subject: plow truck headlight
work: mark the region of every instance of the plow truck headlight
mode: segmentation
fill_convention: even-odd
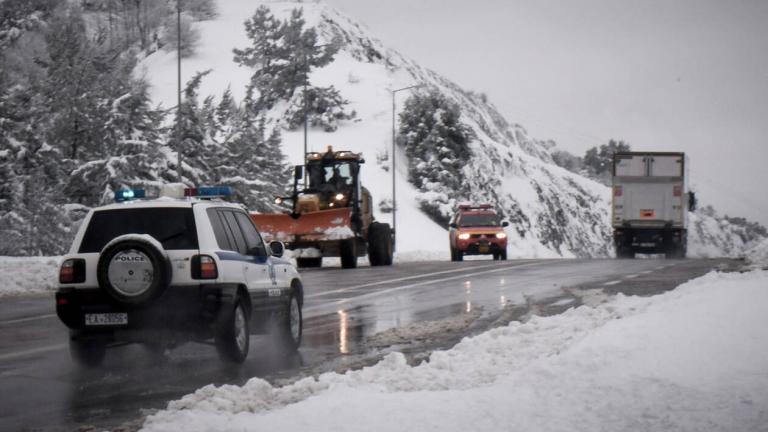
[[[458,238],[461,240],[466,240],[470,238],[470,234],[468,233],[462,233],[458,235]]]
[[[503,239],[507,237],[506,233],[502,232],[497,232],[495,236],[499,239]]]
[[[339,193],[334,196],[335,200],[340,201],[344,199],[345,197],[346,196],[342,193]]]
[[[277,204],[282,204],[283,200],[281,197],[275,197],[274,201],[276,205]]]

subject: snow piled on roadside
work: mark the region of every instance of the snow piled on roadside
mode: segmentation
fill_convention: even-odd
[[[0,297],[12,295],[22,295],[41,294],[55,291],[58,285],[58,279],[59,257],[0,257]]]
[[[757,431],[768,425],[768,334],[768,271],[755,271],[742,274],[711,273],[658,297],[619,297],[595,307],[582,306],[553,317],[533,317],[525,324],[517,322],[462,341],[451,350],[433,353],[428,362],[412,368],[401,353],[392,353],[374,366],[342,374],[328,373],[276,388],[256,377],[243,386],[208,386],[169,404],[167,409],[148,417],[144,431],[183,430],[187,431],[238,430],[324,431],[481,430],[589,431],[613,430]]]
[[[756,269],[760,268],[764,269],[768,269],[768,238],[747,251],[746,256],[747,263],[750,268]]]

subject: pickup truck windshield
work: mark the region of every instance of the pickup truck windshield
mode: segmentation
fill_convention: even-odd
[[[459,226],[463,227],[484,226],[500,226],[499,219],[497,215],[493,214],[465,214],[460,217],[459,222]]]

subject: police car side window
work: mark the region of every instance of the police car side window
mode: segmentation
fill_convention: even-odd
[[[252,252],[255,251],[254,255],[259,256],[266,256],[266,250],[262,239],[250,218],[247,214],[240,212],[236,212],[235,214],[244,235],[247,246],[247,250]]]
[[[228,227],[234,241],[234,245],[237,247],[236,251],[242,254],[246,254],[247,248],[246,243],[243,237],[243,235],[235,219],[234,212],[230,211],[221,211],[220,213],[222,216],[222,221],[226,227]]]
[[[236,250],[231,241],[227,231],[220,218],[220,212],[212,208],[207,210],[208,217],[210,221],[218,245],[220,249],[234,251]]]

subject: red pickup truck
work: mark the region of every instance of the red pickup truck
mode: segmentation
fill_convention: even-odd
[[[493,255],[493,260],[507,260],[507,236],[503,228],[508,226],[508,222],[502,222],[490,204],[480,205],[460,205],[450,222],[449,237],[451,256],[451,261],[462,261],[465,255]]]

